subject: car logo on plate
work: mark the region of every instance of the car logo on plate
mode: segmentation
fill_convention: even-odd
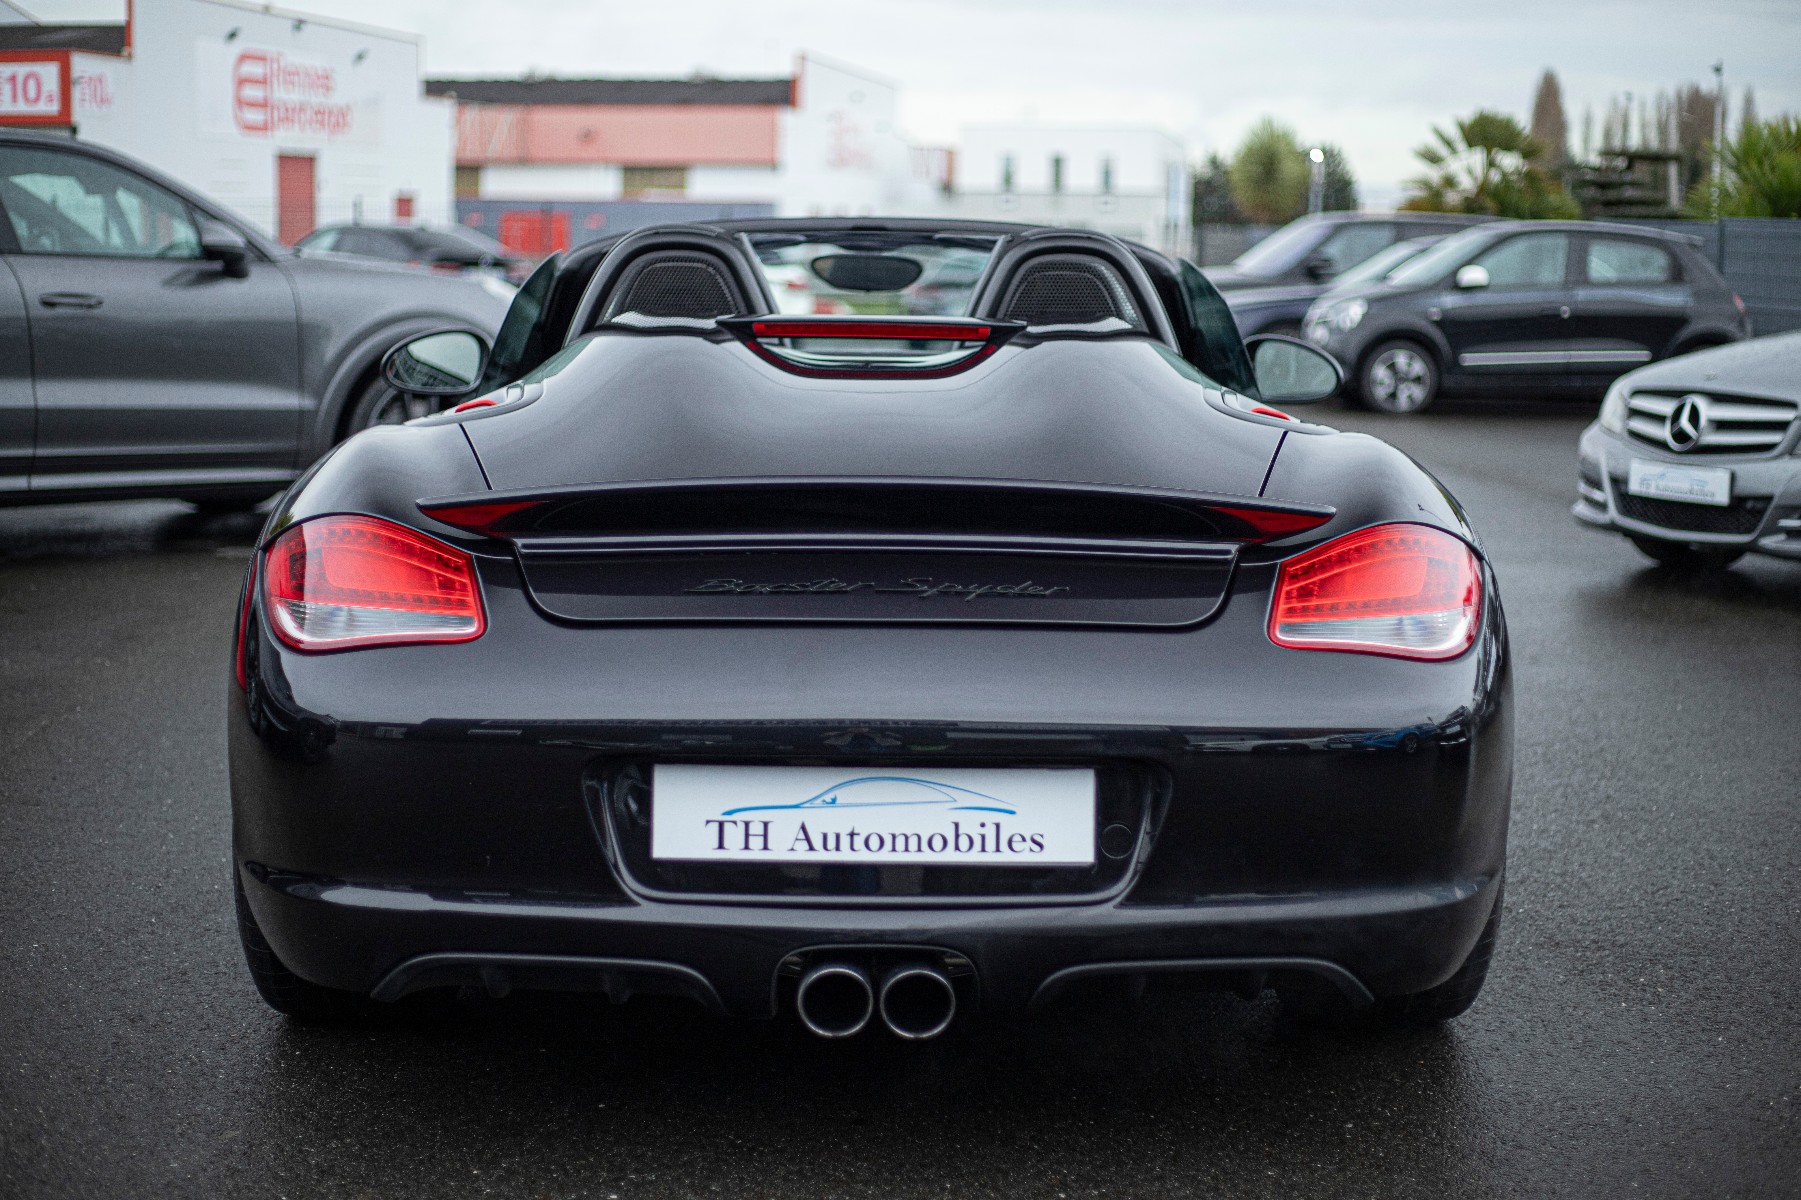
[[[1683,452],[1691,449],[1701,441],[1707,424],[1707,398],[1700,394],[1691,394],[1684,397],[1667,418],[1664,434],[1666,443],[1672,451]]]

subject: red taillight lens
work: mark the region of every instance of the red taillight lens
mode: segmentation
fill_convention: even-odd
[[[468,641],[480,637],[486,625],[473,563],[470,555],[410,528],[373,517],[329,516],[310,520],[286,530],[270,547],[264,574],[265,601],[272,627],[284,643],[301,650],[332,650],[383,644]]]
[[[1466,651],[1476,637],[1481,603],[1480,573],[1475,555],[1464,542],[1440,530],[1412,524],[1391,524],[1361,530],[1336,539],[1281,564],[1268,632],[1274,643],[1291,648],[1361,652],[1424,660],[1452,659]]]

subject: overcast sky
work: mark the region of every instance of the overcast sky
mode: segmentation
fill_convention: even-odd
[[[1029,120],[1063,124],[1128,124],[1160,127],[1185,139],[1192,158],[1231,150],[1251,123],[1267,113],[1287,122],[1306,140],[1337,141],[1347,152],[1368,204],[1392,202],[1418,167],[1411,154],[1434,122],[1489,106],[1527,117],[1539,73],[1553,67],[1562,81],[1573,146],[1588,104],[1599,119],[1610,96],[1629,91],[1641,96],[1690,81],[1711,84],[1711,64],[1723,58],[1736,121],[1742,87],[1753,86],[1761,115],[1801,110],[1801,0],[1517,0],[1484,4],[1423,0],[1360,5],[1329,0],[422,0],[295,0],[284,7],[422,33],[429,74],[513,76],[530,68],[562,75],[684,76],[699,70],[721,75],[784,76],[803,48],[888,77],[901,86],[903,124],[918,141],[952,144],[964,124]],[[118,19],[122,0],[22,0],[42,20]]]

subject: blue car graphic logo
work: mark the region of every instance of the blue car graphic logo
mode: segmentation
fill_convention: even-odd
[[[970,811],[1017,815],[1017,810],[996,797],[957,786],[914,777],[898,776],[863,776],[842,781],[805,800],[790,804],[756,805],[722,810],[723,818],[760,811],[819,810],[928,806],[937,806],[949,811]]]

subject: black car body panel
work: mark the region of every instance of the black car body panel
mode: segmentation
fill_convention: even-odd
[[[109,252],[103,246],[59,247],[47,237],[27,246],[17,232],[58,218],[16,185],[0,182],[23,211],[0,223],[0,323],[11,310],[10,336],[30,349],[14,358],[16,379],[0,392],[0,504],[161,496],[197,499],[260,498],[276,492],[343,435],[347,407],[376,380],[381,357],[397,340],[429,329],[456,327],[491,335],[505,312],[504,298],[472,281],[430,278],[400,267],[299,257],[203,197],[125,156],[66,137],[9,129],[0,135],[0,168],[19,155],[33,155],[31,170],[64,161],[72,172],[103,171],[180,212],[187,223],[223,226],[242,240],[242,265],[229,271],[191,247],[172,257]]]
[[[822,379],[791,375],[731,337],[607,326],[573,344],[487,406],[359,435],[337,448],[286,495],[265,530],[265,548],[300,522],[361,513],[418,529],[470,554],[486,614],[485,633],[464,643],[306,653],[277,638],[264,590],[249,587],[229,719],[235,860],[254,921],[287,968],[309,983],[391,999],[419,987],[465,984],[678,993],[738,1015],[768,1017],[791,1002],[797,969],[835,954],[939,955],[970,1003],[1001,1011],[1043,1000],[1086,973],[1210,972],[1249,980],[1309,976],[1359,1002],[1429,990],[1459,970],[1492,914],[1503,869],[1511,780],[1511,702],[1506,629],[1493,578],[1460,508],[1428,474],[1386,444],[1282,417],[1204,376],[1192,360],[1243,361],[1212,312],[1213,346],[1184,361],[1175,348],[1207,337],[1179,305],[1166,333],[1033,329],[961,373],[938,378]],[[848,770],[1074,766],[1096,772],[1097,854],[1084,866],[766,864],[652,857],[653,768],[669,764],[840,766]],[[1300,651],[1273,644],[1267,623],[1283,561],[1385,521],[1432,528],[1476,548],[1482,604],[1468,650],[1443,661]],[[953,578],[961,591],[913,599],[915,617],[881,591],[760,585],[788,580],[854,580],[862,572]],[[1250,535],[1232,514],[1288,514],[1293,531]],[[1089,237],[1112,263],[1137,253],[1099,235],[1057,235],[1060,254]],[[533,506],[483,527],[457,505]],[[1051,591],[967,594],[975,579]],[[1001,258],[1032,235],[1004,226]],[[759,584],[719,598],[719,577]]]

